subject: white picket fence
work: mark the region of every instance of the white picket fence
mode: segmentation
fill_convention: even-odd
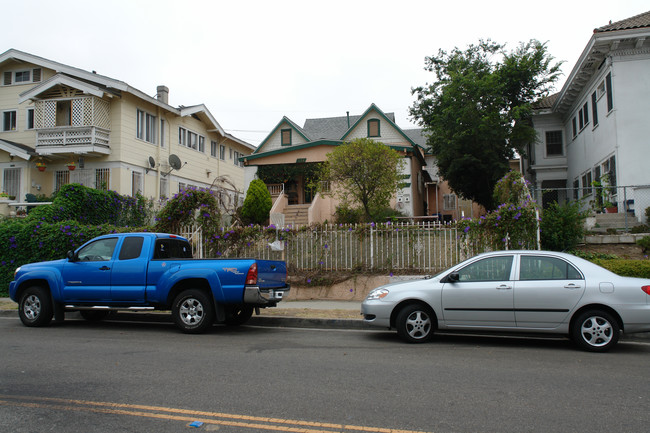
[[[256,241],[243,240],[211,255],[218,257],[252,257],[256,258],[285,260],[291,271],[312,271],[316,270],[331,271],[406,271],[420,273],[429,273],[442,270],[464,259],[456,229],[431,223],[384,223],[382,224],[328,225],[314,227],[280,228],[271,231],[260,228],[260,232]],[[179,233],[191,241],[197,258],[208,257],[207,250],[201,231],[195,228],[188,228]],[[233,229],[224,229],[220,230],[224,237]]]

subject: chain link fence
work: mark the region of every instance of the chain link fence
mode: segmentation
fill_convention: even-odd
[[[545,208],[554,201],[560,204],[579,201],[582,210],[590,213],[592,227],[588,225],[587,229],[615,229],[629,231],[636,227],[649,224],[648,219],[648,214],[650,206],[650,185],[636,185],[632,186],[591,186],[567,188],[531,188],[531,193],[534,199],[540,207]]]

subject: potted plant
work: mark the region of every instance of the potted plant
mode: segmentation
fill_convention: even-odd
[[[606,211],[606,213],[618,213],[618,209],[617,204],[615,204],[610,201],[606,201],[604,204],[604,207]]]
[[[9,199],[9,195],[5,192],[0,192],[0,200],[7,200]]]
[[[36,166],[39,171],[42,172],[46,170],[46,164],[44,162],[40,161],[38,162],[36,162]]]
[[[73,161],[66,163],[68,170],[73,171],[76,167],[76,165],[74,161]]]

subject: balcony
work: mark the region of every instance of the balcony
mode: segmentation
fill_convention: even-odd
[[[111,153],[109,145],[110,137],[110,131],[96,126],[63,126],[51,128],[38,129],[36,139],[36,152],[41,155],[70,154],[68,153],[95,155],[106,155]]]

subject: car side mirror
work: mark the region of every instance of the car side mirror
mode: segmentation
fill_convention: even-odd
[[[66,255],[70,262],[74,262],[78,261],[78,257],[73,250],[68,250],[70,251],[67,251]]]
[[[453,272],[449,274],[448,274],[445,279],[445,282],[449,282],[451,283],[459,281],[459,276],[458,272]]]

